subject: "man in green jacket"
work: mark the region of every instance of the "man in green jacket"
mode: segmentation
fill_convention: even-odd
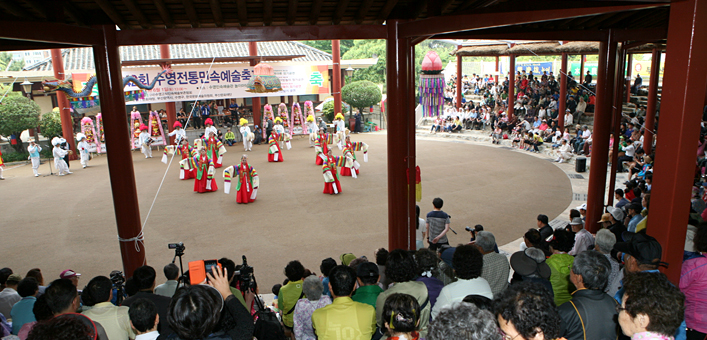
[[[357,276],[357,280],[359,287],[352,296],[352,300],[358,302],[369,304],[375,308],[378,295],[384,290],[377,284],[380,277],[378,267],[375,263],[369,262],[365,262],[358,265],[356,272]]]

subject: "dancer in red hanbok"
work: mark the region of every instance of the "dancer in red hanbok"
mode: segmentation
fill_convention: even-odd
[[[269,143],[268,156],[268,162],[282,162],[284,161],[279,143],[280,133],[274,130],[270,134],[268,142]]]
[[[191,158],[197,155],[196,147],[193,149],[189,147],[188,139],[184,138],[185,139],[181,139],[181,144],[177,146],[165,146],[164,153],[161,161],[165,164],[168,164],[168,157],[175,153],[180,156],[181,156],[181,160],[179,161],[180,167],[180,173],[179,178],[182,180],[186,180],[195,178],[195,170],[191,166]]]
[[[204,136],[204,140],[206,151],[209,157],[214,163],[214,167],[218,168],[222,167],[223,155],[227,151],[222,142],[217,138],[215,132],[209,132],[209,134]]]
[[[344,158],[340,157],[335,157],[331,155],[331,150],[328,150],[327,156],[322,167],[325,184],[323,192],[325,194],[338,194],[342,192],[342,190],[338,176],[337,170],[337,166],[339,162]]]
[[[341,171],[340,172],[341,176],[349,176],[357,179],[358,172],[359,174],[358,167],[358,163],[354,159],[353,153],[352,149],[347,146],[345,146],[343,150],[343,163],[341,167]]]
[[[315,141],[315,150],[316,156],[315,163],[318,165],[323,165],[324,161],[326,158],[329,150],[328,145],[328,141],[330,138],[330,134],[324,133],[324,129],[320,129]]]
[[[247,156],[243,154],[240,164],[229,167],[224,170],[224,191],[226,194],[230,194],[231,181],[234,177],[237,181],[236,192],[236,201],[240,204],[245,204],[254,202],[256,198],[259,185],[259,178],[257,173],[254,168],[247,163]]]
[[[192,166],[195,170],[196,176],[195,178],[194,191],[200,193],[217,191],[217,183],[213,177],[214,173],[214,164],[208,157],[205,149],[200,149],[199,153],[200,154],[191,158]]]

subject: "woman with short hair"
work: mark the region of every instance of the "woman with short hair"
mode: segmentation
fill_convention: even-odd
[[[323,285],[317,276],[313,275],[308,277],[303,281],[302,288],[304,294],[307,298],[299,299],[295,306],[294,319],[294,330],[295,338],[299,340],[316,340],[317,338],[313,329],[311,316],[315,310],[323,307],[332,303],[330,297],[322,293],[324,289]]]
[[[621,305],[618,309],[618,320],[624,334],[634,340],[650,340],[657,339],[664,340],[673,339],[678,328],[681,324],[685,314],[685,295],[666,278],[665,274],[652,272],[639,272],[628,275],[624,281],[625,292],[622,299]]]
[[[547,340],[556,339],[560,336],[561,320],[556,306],[552,301],[552,296],[541,284],[530,282],[520,282],[516,284],[511,285],[494,300],[494,309],[504,340]]]

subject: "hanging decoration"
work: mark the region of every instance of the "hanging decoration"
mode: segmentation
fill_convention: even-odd
[[[278,107],[278,117],[282,118],[283,124],[284,129],[288,129],[290,125],[289,122],[289,115],[287,107],[285,103],[281,103]]]
[[[261,122],[262,130],[262,135],[263,139],[267,138],[266,131],[266,124],[268,119],[270,119],[274,121],[274,114],[272,106],[270,104],[266,104],[264,107],[264,112],[262,116],[262,124]]]
[[[142,118],[139,112],[131,112],[131,120],[130,118],[131,126],[131,139],[132,149],[140,149],[141,147],[139,140],[139,136],[141,132],[140,127],[143,123]]]
[[[97,142],[97,136],[94,124],[93,119],[89,117],[85,117],[81,119],[81,132],[85,135],[87,144],[88,143],[89,147],[88,148],[89,152],[94,153],[100,152],[101,148],[100,143]]]
[[[97,142],[99,149],[98,147],[98,152],[101,153],[105,153],[106,151],[105,141],[104,126],[102,118],[102,113],[98,113],[95,118],[96,120],[96,124],[98,133]]]
[[[440,115],[443,111],[445,82],[442,72],[442,64],[441,60],[435,51],[428,51],[423,60],[422,65],[422,73],[420,76],[419,86],[420,102],[423,112],[423,117],[432,117]]]
[[[157,111],[150,111],[149,118],[149,129],[150,135],[153,140],[152,145],[166,145],[166,140],[165,136],[159,115]]]
[[[305,131],[306,127],[304,123],[304,118],[299,103],[295,102],[292,106],[291,120],[290,127],[289,131],[291,135],[297,135],[306,133]]]
[[[259,63],[254,68],[254,74],[248,82],[246,91],[252,93],[266,93],[282,91],[281,83],[278,77],[274,75],[273,67],[265,63]]]

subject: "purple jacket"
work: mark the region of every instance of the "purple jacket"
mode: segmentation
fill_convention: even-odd
[[[430,302],[430,309],[433,307],[441,291],[445,284],[440,280],[434,277],[427,277],[421,276],[415,280],[422,282],[426,285]]]
[[[699,256],[683,262],[679,287],[681,291],[685,294],[685,321],[688,328],[691,328],[703,333],[707,333],[707,295],[704,294],[707,290],[707,257],[703,256]]]

